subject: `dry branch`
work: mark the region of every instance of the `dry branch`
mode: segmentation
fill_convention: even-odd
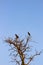
[[[34,57],[36,57],[37,55],[40,55],[41,52],[38,53],[36,52],[37,53],[29,57],[28,58],[26,57],[27,53],[25,54],[25,52],[27,52],[28,49],[28,53],[31,47],[28,45],[28,41],[30,41],[31,38],[31,34],[28,32],[28,35],[26,39],[26,43],[24,42],[25,40],[24,39],[20,40],[19,36],[17,34],[15,34],[15,39],[13,40],[11,38],[6,39],[5,42],[9,43],[10,44],[10,46],[13,45],[13,48],[11,47],[11,49],[10,50],[13,50],[13,52],[10,55],[13,53],[13,55],[14,57],[17,57],[17,56],[20,58],[21,61],[19,62],[17,59],[15,59],[16,62],[18,65],[29,65],[31,61],[34,59]],[[25,63],[25,59],[29,59],[27,60],[28,61],[28,63]],[[15,51],[16,51],[16,54]],[[21,62],[21,64],[20,63]],[[13,52],[14,52],[14,53]]]

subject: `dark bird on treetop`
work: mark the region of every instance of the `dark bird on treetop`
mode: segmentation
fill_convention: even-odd
[[[30,36],[30,32],[28,32],[29,37]]]
[[[15,33],[16,38],[18,38],[20,37],[16,34]]]

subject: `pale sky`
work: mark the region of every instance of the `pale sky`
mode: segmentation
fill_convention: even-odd
[[[8,37],[14,37],[15,32],[16,33],[22,36],[27,34],[28,31],[31,33],[32,37],[33,40],[38,42],[38,44],[35,43],[31,43],[35,46],[36,46],[36,48],[40,51],[42,48],[43,50],[43,0],[0,0],[0,65],[14,65],[14,63],[10,63],[8,62],[12,59],[9,57],[9,53],[11,52],[8,51],[9,47],[4,41],[5,38]],[[41,55],[37,57],[33,60],[33,64],[30,65],[43,65],[43,52]]]

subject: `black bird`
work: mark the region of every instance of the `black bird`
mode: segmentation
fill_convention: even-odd
[[[20,37],[16,34],[15,33],[16,38],[18,38]]]
[[[30,32],[28,32],[29,37],[30,36]]]

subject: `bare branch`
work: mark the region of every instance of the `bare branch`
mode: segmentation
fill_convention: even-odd
[[[16,60],[16,65],[19,64],[17,65],[29,65],[32,60],[37,56],[41,54],[41,51],[39,52],[36,51],[35,55],[34,52],[32,56],[29,56],[28,52],[29,53],[32,46],[30,46],[28,42],[30,41],[31,37],[31,35],[29,31],[28,33],[28,37],[27,35],[26,40],[24,39],[21,40],[19,36],[16,34],[15,33],[15,37],[14,40],[10,38],[6,39],[5,42],[9,43],[9,44],[11,48],[12,49],[8,49],[12,51],[10,54],[11,55],[12,55],[14,59],[13,59],[15,63]],[[25,63],[25,58],[28,62],[29,63]],[[20,59],[20,62],[19,59],[17,57],[21,58]],[[25,54],[25,52],[26,52],[26,53]],[[16,59],[15,60],[15,58],[16,58]],[[21,64],[20,63],[21,61]]]
[[[41,50],[40,52],[36,52],[36,54],[34,54],[34,55],[29,57],[29,61],[28,61],[27,65],[31,63],[30,62],[35,58],[33,57],[37,57],[36,56],[41,54]]]

